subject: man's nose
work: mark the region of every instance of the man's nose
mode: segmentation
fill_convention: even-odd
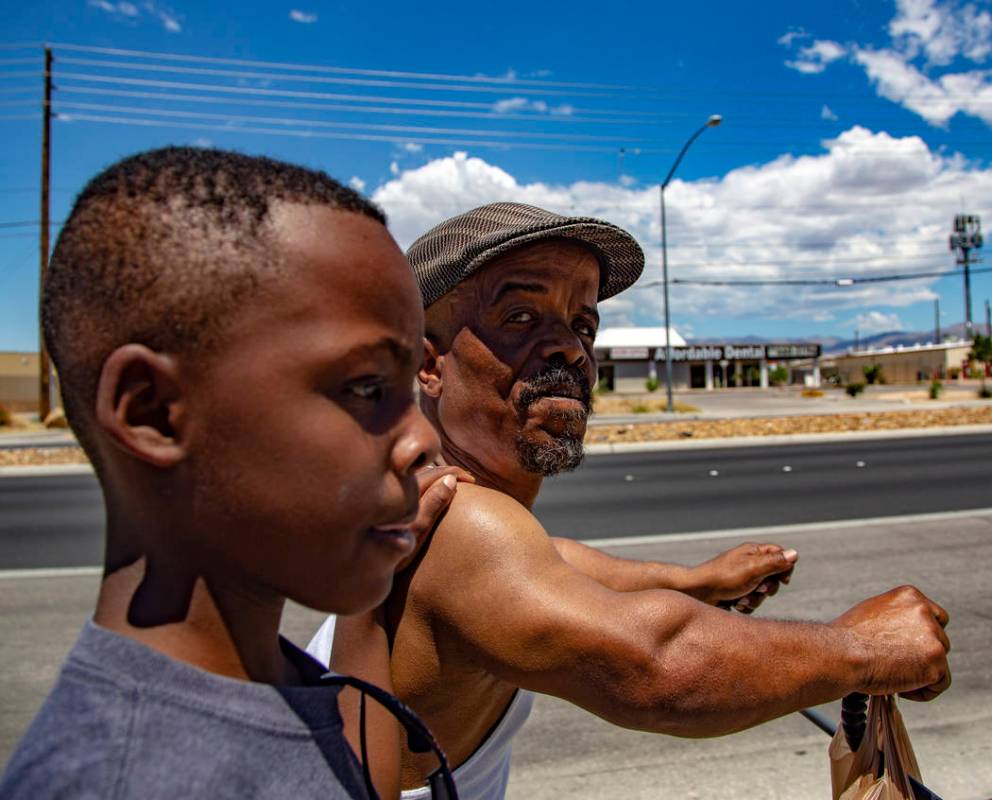
[[[543,360],[549,363],[556,360],[561,360],[569,366],[584,367],[588,359],[588,355],[582,341],[576,332],[563,323],[557,323],[544,332],[538,347],[538,351]]]

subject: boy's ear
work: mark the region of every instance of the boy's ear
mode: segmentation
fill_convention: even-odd
[[[174,357],[156,352],[143,345],[131,343],[117,348],[104,362],[96,392],[96,421],[115,445],[134,457],[160,468],[173,467],[185,457],[186,451],[181,432],[185,406],[180,384],[178,365]]]
[[[441,395],[443,382],[442,377],[444,361],[444,355],[439,354],[436,344],[429,338],[425,336],[423,340],[424,348],[423,362],[418,373],[418,379],[421,393],[433,398],[437,398]]]

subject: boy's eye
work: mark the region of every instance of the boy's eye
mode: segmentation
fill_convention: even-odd
[[[384,397],[385,391],[385,387],[384,382],[380,379],[363,379],[349,384],[346,388],[346,392],[360,399],[373,402],[378,402]]]

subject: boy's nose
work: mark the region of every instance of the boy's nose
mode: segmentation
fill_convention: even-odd
[[[398,439],[393,450],[393,466],[398,474],[412,474],[435,460],[440,453],[440,442],[436,431],[417,406],[413,403],[404,422],[404,432]]]

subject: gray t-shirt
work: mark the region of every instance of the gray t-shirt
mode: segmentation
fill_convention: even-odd
[[[344,738],[337,703],[338,687],[316,685],[324,667],[283,639],[283,650],[304,676],[305,687],[276,687],[221,677],[172,659],[134,641],[88,622],[68,657],[57,682],[12,757],[0,783],[1,800],[63,798],[141,798],[145,800],[173,800],[177,798],[367,798],[359,764]]]

